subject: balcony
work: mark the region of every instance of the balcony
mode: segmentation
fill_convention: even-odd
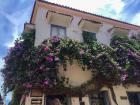
[[[97,33],[99,31],[101,24],[100,22],[89,20],[85,19],[81,19],[81,20],[78,25],[80,26],[78,27],[85,31]]]
[[[24,31],[27,32],[31,30],[35,29],[35,25],[33,24],[25,23],[24,26]]]
[[[113,27],[115,28],[111,28],[113,29],[113,33],[112,34],[113,36],[118,35],[128,35],[130,31],[131,30],[119,27]]]
[[[64,13],[59,13],[52,11],[48,11],[46,17],[48,22],[51,24],[62,26],[67,27],[69,26],[73,18],[71,15],[63,14]]]

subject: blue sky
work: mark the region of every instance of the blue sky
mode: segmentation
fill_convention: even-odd
[[[29,22],[31,15],[32,10],[34,2],[34,0],[0,0],[0,68],[2,68],[4,64],[3,59],[2,59],[7,53],[8,48],[12,46],[13,46],[14,41],[20,34],[23,30],[24,24],[25,22]],[[64,5],[68,6],[82,10],[89,12],[98,14],[109,17],[117,19],[131,23],[135,24],[140,25],[140,10],[139,6],[140,4],[140,0],[98,0],[98,3],[97,0],[48,0],[48,1]],[[11,98],[11,94],[12,93],[8,94],[6,98],[6,102],[10,102],[9,101]],[[0,84],[1,86],[3,81],[1,75],[0,77]],[[1,88],[0,91],[1,93]]]

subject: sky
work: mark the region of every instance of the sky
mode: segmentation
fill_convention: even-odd
[[[4,63],[3,58],[5,56],[6,56],[8,49],[14,45],[14,40],[19,37],[23,30],[24,24],[25,22],[29,22],[34,3],[35,0],[0,0],[0,69],[3,68]],[[116,19],[130,23],[138,25],[140,25],[140,9],[139,4],[140,6],[140,0],[48,0],[48,1],[63,5],[86,11],[89,12],[101,15],[112,18]],[[11,99],[11,93],[9,93],[6,97],[6,103],[8,103]],[[1,74],[0,75],[0,86],[2,86],[3,80]],[[0,88],[0,93],[2,93],[2,91]]]

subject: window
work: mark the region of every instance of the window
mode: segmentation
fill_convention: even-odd
[[[82,34],[83,36],[83,41],[86,43],[91,43],[93,41],[97,41],[96,37],[96,33],[89,32],[85,31],[84,30]]]
[[[46,104],[44,105],[59,105],[57,104],[62,105],[71,105],[71,97],[61,94],[62,95],[47,95],[46,93]]]
[[[103,91],[99,93],[94,93],[89,96],[90,98],[90,105],[110,105],[108,94],[108,92],[107,91]]]
[[[127,93],[130,104],[131,105],[140,105],[140,92],[129,92]]]
[[[80,95],[79,100],[80,105],[85,105],[85,102],[82,101],[82,95],[81,97]]]
[[[66,37],[66,27],[59,26],[55,25],[51,25],[51,36],[57,36],[62,38]]]

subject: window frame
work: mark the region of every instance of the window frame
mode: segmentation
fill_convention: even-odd
[[[129,103],[130,105],[131,103],[129,97],[129,93],[132,94],[140,94],[140,91],[127,91],[126,94],[127,92],[127,96]],[[138,99],[140,99],[138,97],[137,95],[137,99]],[[138,100],[138,101],[140,105],[140,101]]]
[[[83,42],[85,43],[83,36],[83,32],[87,32],[92,34],[96,34],[95,35],[96,40],[93,41],[97,41],[97,36],[96,38],[97,33],[95,32],[91,32],[87,30],[82,30],[82,34]]]
[[[66,27],[53,24],[51,24],[51,25],[50,29],[51,27],[50,35],[52,38],[52,27],[56,27],[57,29],[62,28],[60,29],[64,29],[65,32],[64,35],[65,33],[64,38],[68,36],[66,34],[67,30],[66,32]],[[61,36],[56,35],[59,37]]]
[[[111,105],[111,99],[109,93],[109,91],[107,90],[102,90],[104,91],[100,91],[97,95],[96,91],[94,97],[94,98],[100,100],[100,98],[104,103],[104,97],[101,99],[100,97],[102,96],[99,96],[103,93],[106,93],[107,101],[108,101],[108,105]],[[95,93],[91,94],[89,96],[89,104],[91,105],[92,104],[92,100],[93,96],[92,95]]]

